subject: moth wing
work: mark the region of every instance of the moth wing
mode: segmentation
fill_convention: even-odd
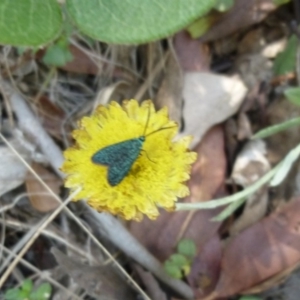
[[[108,146],[104,148],[97,151],[92,157],[92,161],[97,164],[108,165],[113,161],[115,156],[117,155],[116,150],[117,149],[114,149],[113,144],[112,146]]]
[[[108,181],[111,186],[114,186],[120,183],[129,172],[133,164],[138,157],[141,151],[142,146],[142,142],[138,139],[132,139],[111,145],[99,150],[93,155],[92,160],[95,163],[109,166],[108,167]]]
[[[109,183],[111,186],[115,186],[119,184],[125,177],[129,172],[132,165],[132,163],[130,164],[124,162],[119,164],[114,164],[109,167],[108,172],[107,179]]]

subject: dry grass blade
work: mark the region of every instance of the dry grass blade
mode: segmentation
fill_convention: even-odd
[[[87,257],[87,254],[85,249],[81,249],[78,244],[69,240],[63,235],[50,225],[49,228],[45,229],[41,231],[41,235],[43,235],[50,239],[52,239],[67,247],[70,250],[81,257]],[[0,218],[0,224],[2,224],[8,227],[16,229],[19,231],[24,231],[28,230],[33,226],[19,221],[4,219]],[[92,263],[97,263],[97,261],[94,256],[93,256],[88,255],[88,260]]]
[[[42,220],[30,228],[26,234],[16,243],[12,249],[9,256],[5,258],[5,259],[1,265],[0,269],[0,273],[3,273],[6,268],[10,265],[11,261],[14,256],[17,256],[17,254],[30,240],[34,234],[38,229],[41,224],[45,221],[45,218],[42,219]]]

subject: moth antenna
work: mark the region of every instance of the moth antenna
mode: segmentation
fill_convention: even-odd
[[[145,152],[146,155],[149,160],[153,163],[156,163],[152,160],[151,160],[147,153],[143,148],[141,151]]]
[[[153,134],[159,131],[167,129],[175,128],[178,126],[170,126],[168,127],[164,127],[149,133],[150,134],[145,135],[145,137],[149,137],[148,136]]]
[[[149,108],[148,113],[147,120],[143,134],[143,136],[145,136],[147,128],[149,124],[150,118],[150,113],[151,105],[149,102]]]

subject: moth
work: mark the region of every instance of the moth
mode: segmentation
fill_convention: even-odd
[[[142,150],[144,142],[148,136],[162,130],[169,129],[177,126],[163,127],[150,133],[146,135],[146,131],[149,124],[150,116],[150,108],[149,108],[147,121],[145,127],[143,134],[139,137],[130,139],[113,144],[105,147],[99,150],[93,155],[91,159],[93,163],[101,165],[107,166],[107,178],[108,182],[111,186],[115,186],[122,182],[122,181],[127,175],[131,169],[132,166],[139,156]]]

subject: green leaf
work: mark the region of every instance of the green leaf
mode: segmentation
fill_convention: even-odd
[[[22,293],[18,288],[15,288],[7,290],[4,296],[4,299],[7,300],[23,300],[24,298]]]
[[[256,133],[251,139],[258,139],[265,138],[280,132],[288,129],[292,127],[296,126],[300,124],[300,117],[297,117],[281,123],[268,127]]]
[[[177,247],[177,252],[189,258],[193,258],[196,254],[196,246],[193,240],[189,239],[184,239],[180,241]]]
[[[27,279],[23,281],[21,288],[21,290],[27,293],[28,294],[30,293],[33,287],[33,283],[31,279]]]
[[[284,51],[278,54],[274,62],[273,71],[275,75],[284,75],[295,71],[296,61],[296,54],[298,42],[296,35],[292,35],[289,39],[286,47]]]
[[[149,42],[163,38],[171,35],[207,13],[214,7],[216,0],[166,0],[162,1],[150,0],[146,1],[134,0],[121,1],[117,0],[67,0],[66,5],[67,10],[71,18],[80,30],[85,34],[95,39],[110,43],[125,44],[132,44]]]
[[[48,283],[43,283],[34,291],[30,294],[30,300],[48,300],[51,295],[51,285]]]
[[[63,66],[70,61],[72,61],[73,57],[73,56],[68,47],[63,46],[59,44],[54,44],[48,47],[46,52],[42,59],[45,64],[52,66]]]
[[[184,267],[184,266],[189,264],[189,262],[185,256],[181,254],[177,253],[176,253],[172,255],[171,255],[169,259],[170,262],[175,265],[179,267],[180,268]]]
[[[5,295],[5,300],[25,300],[29,299],[29,293],[26,293],[28,292],[15,288],[17,289],[12,289],[7,291]]]
[[[300,87],[296,87],[292,88],[289,88],[284,91],[284,94],[289,101],[296,105],[300,106]]]
[[[59,34],[62,24],[62,14],[60,6],[56,0],[0,0],[0,44],[8,44],[16,46],[38,46],[43,45],[55,39]]]
[[[181,269],[177,266],[173,264],[169,261],[167,260],[164,264],[164,268],[167,274],[173,278],[179,279],[182,278],[182,273]]]

